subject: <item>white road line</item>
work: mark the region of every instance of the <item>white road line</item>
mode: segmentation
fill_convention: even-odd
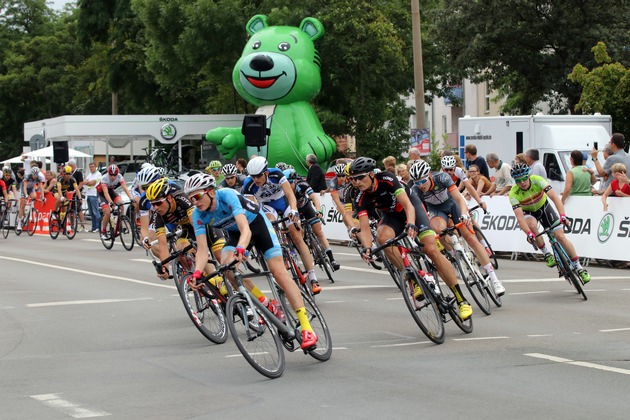
[[[537,294],[550,293],[550,291],[533,291],[531,292],[525,292],[513,293],[509,293],[510,296],[523,295]],[[501,282],[504,283],[504,281]]]
[[[154,261],[150,259],[129,259],[130,261],[139,262],[147,263],[151,263]]]
[[[509,339],[509,337],[505,336],[494,336],[492,337],[479,337],[463,338],[453,339],[453,341],[476,341],[485,340],[504,339]]]
[[[533,334],[531,335],[527,335],[527,337],[531,337],[535,338],[540,337],[550,337],[554,335],[550,334]]]
[[[375,274],[379,274],[383,275],[390,276],[389,272],[385,269],[381,270],[380,271],[373,268],[350,267],[347,266],[341,266],[341,270],[351,271],[366,272]]]
[[[421,342],[405,343],[393,344],[381,345],[377,345],[369,346],[372,348],[385,348],[396,347],[413,346],[423,344],[428,344],[433,343],[430,341],[425,341]]]
[[[630,331],[630,328],[620,328],[616,329],[613,329],[599,330],[599,332],[613,332],[626,331]]]
[[[587,362],[573,361],[573,360],[544,354],[536,353],[527,353],[529,354],[524,354],[525,356],[543,359],[558,363],[563,363],[578,366],[601,370],[616,373],[627,375],[630,375],[630,370],[618,368]]]
[[[0,260],[1,259],[25,263],[35,265],[62,270],[69,271],[81,274],[112,279],[124,281],[146,285],[155,287],[166,288],[176,290],[176,287],[171,285],[158,283],[153,283],[145,281],[123,277],[82,270],[72,268],[49,264],[32,261],[21,259],[9,257],[0,256]]]
[[[59,394],[41,394],[39,395],[31,395],[30,397],[50,407],[58,410],[74,418],[88,418],[108,416],[113,415],[110,413],[105,411],[82,407],[75,403],[59,398]]]
[[[30,308],[39,307],[60,306],[71,305],[94,304],[104,303],[108,303],[129,302],[136,301],[153,300],[153,298],[147,297],[146,298],[124,299],[112,299],[90,300],[66,301],[39,303],[26,304],[26,307],[32,307]]]

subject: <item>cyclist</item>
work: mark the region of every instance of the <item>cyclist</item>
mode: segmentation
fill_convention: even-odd
[[[113,164],[107,167],[107,175],[103,176],[102,180],[97,186],[97,192],[99,196],[100,206],[103,211],[101,234],[105,240],[109,239],[109,231],[107,228],[109,222],[111,211],[111,207],[114,203],[118,205],[122,204],[122,199],[115,190],[116,188],[121,187],[129,198],[132,203],[133,201],[133,197],[127,186],[125,181],[117,165]]]
[[[355,225],[352,215],[352,198],[347,198],[346,196],[349,190],[353,188],[347,177],[346,171],[346,167],[349,167],[349,164],[339,164],[334,167],[335,177],[329,182],[329,190],[331,194],[331,197],[337,209],[338,213],[342,216],[342,220],[349,232]]]
[[[445,156],[441,158],[441,163],[442,171],[449,175],[459,190],[459,184],[462,183],[466,190],[475,201],[485,210],[487,207],[486,203],[482,201],[478,193],[467,176],[465,170],[458,166],[455,156]],[[413,184],[413,177],[412,182]]]
[[[435,264],[440,275],[453,292],[458,302],[460,317],[463,321],[472,315],[472,308],[466,300],[458,284],[454,268],[439,250],[436,243],[434,231],[430,228],[428,216],[417,196],[408,194],[395,175],[388,172],[381,172],[375,173],[376,160],[366,157],[360,157],[352,162],[349,171],[352,181],[359,191],[355,199],[361,230],[358,235],[364,248],[362,256],[367,263],[371,260],[372,237],[369,224],[368,214],[369,208],[375,208],[381,211],[383,215],[377,229],[377,238],[380,244],[393,238],[405,230],[412,240],[417,237],[423,245],[423,250]],[[403,265],[401,255],[396,247],[389,247],[384,250],[388,258],[399,270],[403,270]],[[417,299],[422,299],[422,293],[419,287],[413,292]]]
[[[217,183],[221,182],[223,178],[223,176],[221,172],[222,166],[221,162],[217,160],[214,160],[209,163],[209,165],[205,168],[205,172],[212,175]]]
[[[221,168],[221,173],[224,177],[222,181],[218,184],[218,188],[231,188],[240,191],[246,176],[239,173],[237,168],[235,164],[228,163]]]
[[[290,217],[291,221],[288,226],[290,236],[299,253],[307,271],[313,294],[318,294],[322,290],[315,273],[314,262],[309,250],[304,241],[301,233],[298,229],[299,219],[299,213],[297,209],[297,201],[292,189],[282,171],[276,168],[268,168],[267,160],[263,157],[258,156],[250,160],[247,166],[248,176],[245,180],[242,190],[242,194],[248,197],[252,197],[262,206],[269,220],[276,220],[277,216]]]
[[[319,216],[311,222],[312,229],[329,259],[333,270],[337,271],[340,267],[339,263],[335,260],[329,243],[323,231],[321,220],[323,214],[320,209],[321,205],[318,197],[304,178],[299,177],[297,173],[294,169],[288,169],[283,172],[290,184],[297,201],[298,213],[306,220]]]
[[[471,221],[468,211],[466,201],[449,175],[444,172],[431,173],[430,165],[426,161],[417,160],[410,169],[410,174],[414,182],[413,192],[424,202],[429,213],[431,226],[435,231],[440,232],[452,223],[457,223],[461,220],[465,222],[467,227],[459,230],[460,233],[473,250],[477,258],[487,273],[497,296],[501,296],[505,293],[505,289],[497,277],[484,246],[468,228]]]
[[[54,208],[55,212],[59,211],[61,204],[66,201],[66,194],[71,188],[75,193],[80,203],[81,199],[81,194],[76,181],[72,176],[73,169],[69,166],[65,166],[62,171],[62,175],[57,178],[55,185],[53,188],[54,196],[56,200]],[[31,168],[31,172],[32,170],[35,168]]]
[[[530,167],[525,164],[518,163],[511,170],[511,175],[516,184],[511,189],[509,195],[510,202],[520,227],[526,233],[528,242],[537,246],[543,253],[548,267],[554,267],[556,262],[553,256],[548,250],[542,237],[535,237],[539,234],[537,225],[539,221],[545,229],[553,226],[559,219],[563,225],[568,223],[563,203],[544,177],[530,174]],[[554,229],[555,237],[566,251],[572,261],[576,263],[580,277],[584,283],[589,283],[591,276],[581,265],[573,245],[564,234],[561,224]],[[548,201],[551,200],[560,214],[556,212]]]
[[[19,196],[16,188],[17,182],[10,167],[6,166],[2,168],[3,174],[2,180],[4,181],[6,189],[8,194],[8,198],[15,198],[16,200]]]
[[[279,162],[278,163],[274,166],[282,171],[286,171],[284,170],[290,169],[288,164],[287,164],[284,162]]]
[[[166,241],[166,227],[179,225],[183,231],[176,243],[177,249],[184,249],[189,243],[189,239],[195,238],[195,230],[191,223],[194,207],[192,203],[184,193],[173,188],[168,178],[161,178],[149,185],[146,191],[146,197],[150,202],[153,211],[149,224],[149,230],[155,232],[159,246],[153,251],[157,258],[164,260],[170,255]],[[223,233],[219,230],[209,228],[206,234],[211,245],[212,251],[216,256],[220,257],[223,246],[225,242]],[[168,268],[164,265],[162,274],[157,275],[163,280],[168,279],[169,275]],[[144,239],[143,244],[146,250],[152,248],[148,241]],[[202,265],[206,266],[207,260]],[[208,272],[212,267],[207,267]]]
[[[43,186],[45,182],[45,176],[36,165],[31,170],[30,174],[26,175],[23,180],[20,188],[21,194],[20,204],[17,222],[16,231],[22,231],[22,219],[28,196],[29,197],[34,200],[37,198],[37,191],[39,191],[40,199],[42,202],[44,199],[44,190]]]
[[[259,205],[228,188],[216,189],[214,177],[201,173],[188,178],[184,188],[196,208],[193,213],[193,222],[197,239],[198,255],[206,255],[208,248],[204,230],[206,225],[210,223],[217,229],[223,229],[229,234],[221,255],[221,264],[229,264],[235,259],[242,261],[246,256],[246,250],[252,241],[263,255],[275,279],[285,292],[288,300],[297,315],[302,329],[301,336],[301,349],[308,350],[316,347],[317,336],[313,331],[307,316],[302,297],[298,288],[289,275],[284,264],[281,248],[272,226]],[[202,259],[198,259],[193,277],[197,279],[201,277],[204,266]],[[255,287],[251,289],[253,295],[269,307],[268,299]],[[274,305],[269,309],[274,309]]]

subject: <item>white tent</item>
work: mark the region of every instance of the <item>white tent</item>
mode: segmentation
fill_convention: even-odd
[[[13,158],[11,158],[1,162],[3,164],[17,163],[21,163],[23,162],[21,156],[21,155]]]
[[[32,157],[53,157],[54,153],[53,152],[53,145],[45,148],[32,151],[26,154],[27,156]],[[71,148],[68,149],[70,159],[71,158],[86,158],[93,157],[90,155]]]

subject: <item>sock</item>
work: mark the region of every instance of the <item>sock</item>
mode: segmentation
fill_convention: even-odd
[[[265,295],[255,286],[254,285],[251,291],[255,298],[260,300],[261,297],[266,299]]]
[[[304,306],[294,310],[297,316],[303,331],[310,331],[312,332],[313,330],[308,319],[307,313]]]
[[[490,272],[494,272],[494,269],[491,263],[488,263],[488,264],[484,266],[484,268],[489,275]]]
[[[334,257],[331,249],[329,248],[325,250],[325,252],[327,255],[330,261],[334,261]]]
[[[311,282],[316,281],[317,281],[316,275],[315,274],[315,270],[313,269],[308,271],[308,277]]]
[[[583,268],[580,263],[579,258],[577,255],[576,257],[571,259],[571,261],[575,263],[578,269],[578,270],[582,270]]]
[[[541,252],[545,255],[549,253],[549,252],[546,247],[546,245],[543,245],[543,246],[539,248]]]
[[[454,294],[458,303],[459,304],[460,304],[465,301],[465,300],[461,291],[459,284],[455,284],[455,285],[450,287]]]

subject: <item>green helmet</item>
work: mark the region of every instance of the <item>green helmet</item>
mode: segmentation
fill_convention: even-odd
[[[208,168],[213,169],[220,169],[222,166],[221,162],[217,160],[214,160],[209,163]]]

